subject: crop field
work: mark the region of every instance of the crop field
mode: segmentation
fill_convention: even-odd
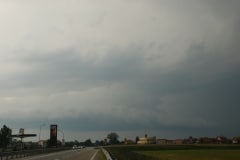
[[[144,155],[148,157],[153,157],[160,160],[239,160],[240,158],[240,150],[227,150],[223,151],[217,150],[179,150],[175,151],[171,150],[172,151],[148,151],[136,152],[142,155]]]
[[[240,158],[240,145],[148,145],[140,146],[136,145],[134,146],[120,146],[106,147],[106,148],[113,156],[115,158],[118,160],[194,160],[239,160]]]

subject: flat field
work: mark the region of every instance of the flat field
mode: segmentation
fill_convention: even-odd
[[[106,149],[111,152],[111,153],[116,159],[121,160],[194,160],[240,160],[240,145],[146,145],[140,146],[136,145],[134,146],[119,146],[107,147]]]
[[[223,150],[225,151],[217,150],[174,150],[169,150],[167,151],[145,151],[137,152],[138,154],[147,156],[148,157],[153,157],[160,160],[239,160],[240,158],[240,150]]]

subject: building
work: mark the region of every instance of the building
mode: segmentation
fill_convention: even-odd
[[[204,144],[211,144],[216,143],[216,139],[214,138],[205,137],[201,137],[200,139],[199,137],[199,143]]]
[[[156,136],[152,137],[148,137],[146,133],[145,136],[146,137],[139,138],[139,141],[138,139],[137,144],[156,144]]]
[[[41,140],[37,143],[43,148],[46,148],[48,144],[48,140]]]
[[[132,140],[125,138],[124,140],[124,144],[128,145],[129,144],[134,144],[136,143]]]
[[[222,136],[218,136],[216,137],[216,141],[219,145],[220,144],[228,143],[228,139],[226,137]]]
[[[184,140],[182,139],[176,139],[175,142],[175,144],[180,145],[184,143]]]
[[[163,144],[161,145],[167,144],[167,139],[157,139],[157,144]]]
[[[232,144],[240,144],[240,137],[233,137],[232,140]]]
[[[166,145],[171,145],[176,144],[176,140],[162,139],[157,139],[157,143],[156,141],[157,144]],[[180,142],[180,141],[179,140],[179,142]]]

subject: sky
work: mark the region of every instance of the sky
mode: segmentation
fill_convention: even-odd
[[[49,124],[57,124],[60,130],[59,137],[64,135],[66,140],[104,139],[109,132],[117,132],[121,139],[142,136],[146,133],[150,136],[156,136],[160,138],[179,138],[224,135],[230,137],[240,135],[239,123],[240,119],[240,51],[240,19],[239,0],[129,0],[5,0],[0,0],[0,126],[5,124],[17,133],[19,128],[24,128],[26,133],[35,133],[39,135],[33,140],[49,138]]]

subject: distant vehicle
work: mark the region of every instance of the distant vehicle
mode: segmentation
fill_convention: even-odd
[[[81,146],[73,145],[72,149],[80,149],[85,148],[85,146]]]
[[[77,149],[78,146],[77,145],[73,145],[72,149]]]

